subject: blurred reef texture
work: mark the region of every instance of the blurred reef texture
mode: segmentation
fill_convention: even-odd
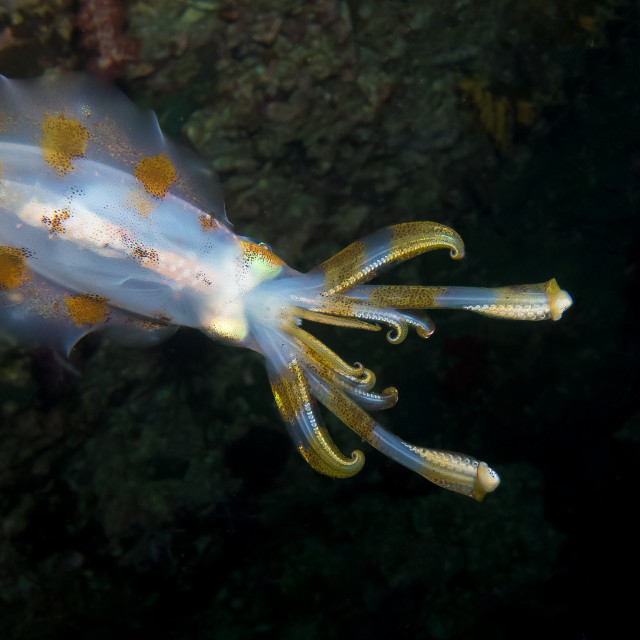
[[[68,364],[44,352],[0,342],[0,637],[7,640],[128,638],[150,631],[159,639],[460,638],[479,631],[493,639],[604,638],[605,622],[630,612],[632,592],[606,610],[598,581],[627,560],[625,545],[633,540],[614,501],[637,501],[630,476],[640,441],[638,303],[640,168],[639,8],[635,2],[616,0],[385,1],[361,0],[1,0],[0,5],[0,74],[27,78],[57,69],[85,69],[119,84],[133,100],[156,110],[162,127],[209,161],[223,181],[229,217],[239,232],[265,241],[292,266],[306,271],[365,233],[398,222],[426,219],[452,225],[465,239],[469,256],[459,264],[440,254],[413,260],[389,275],[393,282],[487,286],[558,279],[577,303],[559,324],[517,325],[446,312],[432,314],[438,331],[425,343],[413,335],[396,348],[380,337],[328,331],[322,336],[351,361],[364,360],[383,384],[398,386],[401,402],[380,419],[412,443],[471,451],[499,470],[504,484],[481,505],[442,491],[365,447],[366,467],[355,479],[339,481],[316,475],[296,454],[278,419],[260,358],[213,343],[196,332],[182,331],[161,347],[139,352],[91,338],[79,344]],[[328,426],[344,452],[360,445],[357,438],[328,419]]]

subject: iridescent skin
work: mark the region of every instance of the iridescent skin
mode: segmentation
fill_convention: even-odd
[[[436,484],[480,500],[499,485],[498,475],[484,463],[463,455],[414,446],[387,431],[366,412],[393,407],[399,395],[393,387],[374,393],[375,377],[371,369],[348,363],[305,330],[313,322],[374,331],[387,324],[389,342],[400,343],[412,326],[422,338],[435,330],[431,321],[413,311],[442,308],[465,309],[496,317],[530,320],[559,319],[572,300],[553,280],[543,284],[496,288],[374,286],[365,284],[391,265],[437,248],[447,248],[455,259],[464,256],[463,242],[454,230],[434,222],[417,222],[395,225],[359,240],[305,275],[292,269],[264,246],[232,232],[226,217],[221,193],[214,175],[191,154],[164,138],[152,113],[140,110],[116,90],[83,75],[70,74],[33,81],[15,81],[0,77],[0,331],[7,337],[67,351],[88,332],[101,331],[120,341],[137,345],[159,342],[180,326],[195,327],[217,340],[253,349],[264,356],[276,403],[296,447],[313,468],[332,477],[350,477],[361,469],[365,458],[359,450],[346,457],[339,451],[321,421],[317,400],[375,448]]]

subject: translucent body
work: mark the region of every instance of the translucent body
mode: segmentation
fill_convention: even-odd
[[[16,81],[0,79],[0,245],[23,249],[33,291],[36,276],[45,277],[50,294],[72,294],[107,300],[110,311],[100,323],[77,322],[66,313],[48,313],[47,328],[42,329],[42,313],[18,314],[20,321],[16,327],[5,311],[4,332],[37,335],[41,342],[68,349],[89,330],[106,329],[128,342],[135,331],[137,341],[143,317],[148,334],[167,325],[203,327],[241,313],[240,298],[253,281],[250,270],[240,274],[247,242],[230,232],[216,178],[195,157],[164,139],[153,113],[141,111],[118,91],[86,76],[63,76],[54,80]]]
[[[3,208],[0,224],[2,243],[17,247],[27,247],[34,255],[27,260],[32,269],[68,290],[92,293],[108,298],[113,305],[141,315],[171,318],[176,324],[197,327],[202,326],[217,306],[223,304],[220,298],[229,279],[229,267],[243,255],[232,233],[224,225],[205,235],[197,217],[203,212],[170,194],[157,203],[137,183],[133,176],[115,168],[84,159],[77,160],[72,184],[66,185],[48,171],[40,150],[32,146],[0,143],[3,171]],[[154,215],[139,215],[139,206],[150,206]],[[30,167],[21,178],[9,176],[21,170],[22,165]]]
[[[221,192],[213,174],[192,155],[164,138],[152,113],[140,110],[117,91],[85,76],[72,74],[34,81],[13,81],[0,77],[0,330],[5,337],[68,351],[88,331],[107,331],[113,338],[133,344],[153,343],[166,338],[179,326],[195,327],[214,338],[263,353],[276,403],[299,452],[316,470],[335,477],[347,477],[359,471],[365,459],[359,450],[346,457],[338,450],[321,421],[316,399],[378,450],[441,486],[480,499],[499,485],[498,475],[485,464],[468,456],[414,446],[391,434],[366,412],[393,406],[399,396],[393,387],[376,394],[374,373],[360,364],[348,364],[305,330],[306,323],[319,322],[374,331],[387,324],[389,342],[402,342],[411,327],[423,338],[435,330],[432,321],[411,311],[433,308],[461,308],[496,317],[528,320],[559,319],[572,300],[553,280],[543,284],[496,288],[370,286],[365,284],[388,266],[437,248],[447,248],[456,259],[464,256],[463,242],[454,230],[433,222],[402,223],[357,241],[305,275],[290,268],[265,247],[232,232],[226,218]]]

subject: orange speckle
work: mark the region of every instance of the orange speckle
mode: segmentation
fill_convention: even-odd
[[[41,144],[44,160],[60,174],[68,173],[74,169],[70,161],[76,158],[84,156],[89,138],[89,131],[78,122],[67,118],[60,114],[56,117],[46,114],[41,126],[42,136]]]
[[[134,175],[149,194],[161,198],[165,196],[169,187],[177,178],[175,170],[168,157],[164,154],[159,154],[153,157],[149,156],[144,157],[136,166],[134,170]]]
[[[141,217],[146,217],[155,211],[158,205],[158,200],[150,195],[141,185],[137,185],[135,189],[131,190],[127,195],[125,201],[126,206],[136,210]]]
[[[155,323],[160,326],[168,326],[172,323],[172,319],[169,315],[162,311],[157,311],[159,312],[154,313],[152,317]]]
[[[133,257],[138,261],[143,264],[147,261],[149,261],[157,264],[159,259],[158,252],[154,249],[145,249],[142,245],[137,245],[133,248],[132,253]]]
[[[203,231],[210,231],[216,228],[217,224],[215,218],[209,214],[204,214],[199,217],[200,223]]]
[[[0,289],[12,289],[20,286],[30,279],[31,275],[25,259],[25,251],[22,249],[18,249],[8,246],[0,246]]]
[[[240,243],[243,253],[244,262],[250,266],[257,264],[272,267],[276,267],[278,268],[284,265],[284,262],[276,255],[263,245],[243,240]]]
[[[50,227],[50,234],[63,234],[66,230],[62,223],[72,216],[67,208],[61,210],[55,211],[53,217],[43,216],[41,219],[42,223]]]
[[[135,328],[138,329],[150,332],[156,331],[167,327],[169,323],[163,322],[156,322],[153,320],[145,318],[127,318],[125,321],[126,324]]]
[[[106,298],[95,295],[83,294],[81,295],[66,297],[65,304],[68,310],[68,317],[72,319],[77,326],[81,326],[84,324],[93,324],[101,322],[105,320],[109,310]]]

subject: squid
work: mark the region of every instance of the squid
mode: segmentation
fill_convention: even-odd
[[[67,73],[30,80],[11,80],[0,76],[0,335],[27,345],[43,345],[68,355],[75,344],[88,333],[100,332],[117,341],[135,346],[152,345],[170,337],[179,326],[196,328],[215,340],[261,353],[278,410],[297,450],[314,470],[335,478],[349,478],[363,469],[364,455],[359,449],[346,456],[337,448],[321,418],[320,404],[373,447],[436,485],[480,500],[499,485],[499,475],[485,463],[467,455],[409,444],[381,425],[369,412],[391,408],[399,398],[394,386],[377,392],[374,372],[360,363],[349,363],[314,336],[313,327],[318,324],[375,332],[384,327],[390,344],[401,343],[412,329],[423,339],[433,334],[434,324],[422,312],[433,309],[462,309],[491,317],[518,320],[558,320],[573,301],[553,279],[541,284],[492,288],[374,285],[368,283],[391,266],[436,249],[446,249],[455,260],[464,257],[464,244],[456,231],[438,222],[417,221],[393,225],[360,239],[305,274],[290,267],[263,243],[235,233],[227,218],[219,181],[204,162],[164,136],[153,113],[137,107],[117,89],[85,74]]]

